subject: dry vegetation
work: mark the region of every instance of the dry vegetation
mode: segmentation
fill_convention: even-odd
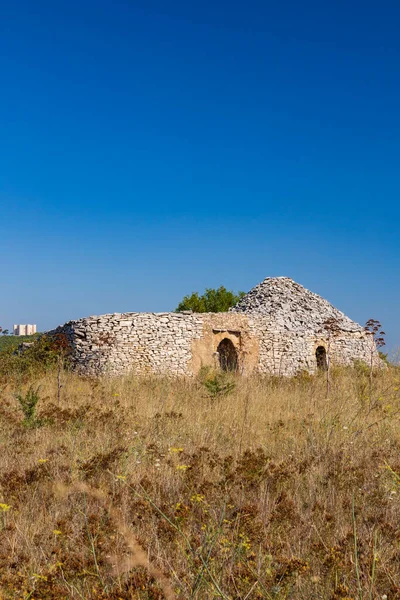
[[[24,423],[20,404],[32,381],[2,383],[0,410],[0,598],[5,599],[192,599],[355,599],[400,598],[400,484],[399,369],[392,367],[375,375],[373,383],[373,396],[370,400],[368,369],[361,366],[332,372],[330,398],[326,400],[324,376],[304,376],[289,380],[263,379],[238,379],[222,393],[200,381],[177,381],[151,378],[90,381],[63,373],[61,400],[58,404],[57,373],[51,370],[33,383],[40,398],[32,417]]]

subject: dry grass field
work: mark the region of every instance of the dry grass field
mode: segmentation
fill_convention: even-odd
[[[11,378],[0,386],[0,599],[70,599],[147,600],[178,599],[281,600],[400,599],[400,371],[393,366],[374,375],[372,398],[369,394],[368,369],[360,367],[333,371],[330,396],[327,400],[324,374],[290,379],[234,378],[220,394],[201,379],[180,381],[156,378],[88,381],[67,373],[62,374],[61,397],[58,401],[57,374],[54,370],[22,383]],[[33,413],[24,420],[17,392],[23,401],[31,384],[40,398]]]

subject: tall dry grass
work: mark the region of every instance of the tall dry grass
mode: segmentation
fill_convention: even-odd
[[[0,598],[41,600],[69,598],[136,599],[286,599],[400,598],[400,426],[400,371],[393,367],[375,374],[371,399],[367,369],[360,367],[334,371],[328,400],[323,376],[304,376],[288,380],[262,378],[236,379],[234,391],[211,399],[202,380],[126,379],[90,381],[65,373],[58,404],[57,373],[50,373],[33,384],[40,387],[37,421],[25,426],[15,392],[26,393],[28,383],[19,391],[12,382],[2,387],[0,407]]]

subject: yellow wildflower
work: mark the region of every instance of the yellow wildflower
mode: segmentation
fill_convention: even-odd
[[[196,494],[191,497],[191,502],[196,502],[200,503],[204,501],[204,495],[198,494]]]
[[[0,503],[0,509],[2,512],[6,512],[10,510],[11,509],[11,505],[6,504],[4,503]]]

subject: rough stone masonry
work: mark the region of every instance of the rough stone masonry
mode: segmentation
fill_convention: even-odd
[[[69,322],[48,333],[52,335],[61,333],[66,335],[71,346],[71,360],[74,370],[85,375],[116,375],[132,372],[139,374],[149,373],[182,376],[193,376],[204,366],[213,366],[247,375],[253,373],[292,376],[302,370],[312,373],[319,369],[326,369],[329,360],[334,364],[348,365],[357,360],[379,364],[380,360],[372,336],[328,302],[287,277],[266,278],[254,288],[228,313],[117,313],[85,318]]]

